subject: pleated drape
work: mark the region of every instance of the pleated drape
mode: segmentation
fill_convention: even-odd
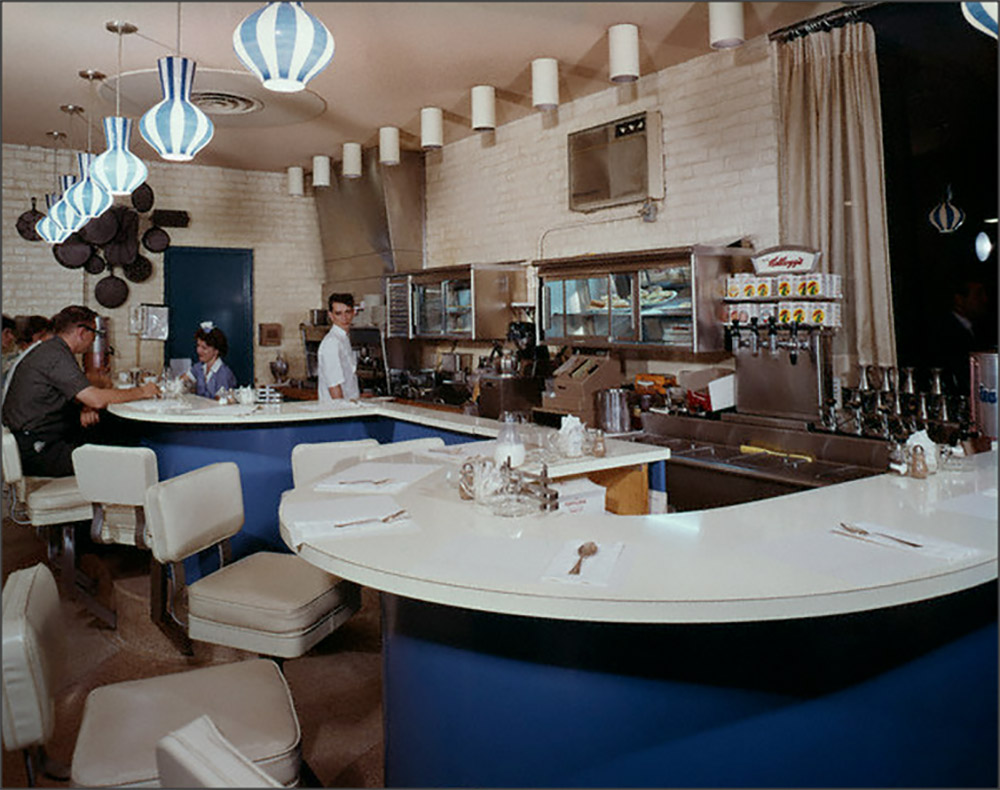
[[[857,364],[895,365],[896,358],[886,214],[881,114],[874,31],[867,23],[853,23],[827,31],[814,33],[778,45],[778,84],[780,102],[779,145],[780,232],[782,243],[810,245],[822,251],[822,270],[842,275],[844,283],[843,326],[834,339],[834,374],[850,377]]]

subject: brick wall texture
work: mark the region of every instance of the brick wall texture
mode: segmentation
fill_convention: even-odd
[[[731,242],[748,237],[758,249],[778,243],[777,137],[772,48],[763,36],[736,50],[714,52],[650,75],[629,86],[618,86],[560,105],[555,116],[536,113],[505,125],[500,101],[496,133],[466,137],[426,156],[425,268],[473,262],[529,260],[606,251]],[[290,362],[292,377],[305,375],[304,360],[297,329],[309,309],[322,305],[324,273],[315,205],[311,197],[288,197],[284,174],[150,161],[148,182],[156,195],[154,208],[186,210],[191,216],[189,228],[168,228],[174,246],[252,248],[254,257],[254,323],[281,323],[284,345],[255,349],[256,378],[263,384],[271,380],[267,364],[279,349]],[[144,252],[154,264],[154,274],[145,284],[130,284],[130,298],[120,309],[100,308],[92,294],[99,277],[59,266],[45,242],[26,243],[14,227],[34,195],[44,211],[44,193],[53,186],[53,152],[41,146],[3,145],[3,213],[2,306],[5,314],[53,314],[69,303],[87,304],[110,318],[117,371],[137,364],[157,370],[162,363],[162,343],[137,340],[127,333],[130,306],[163,301],[162,255]],[[641,221],[637,203],[585,214],[568,210],[566,135],[644,110],[660,110],[665,192],[655,222]],[[59,172],[70,172],[69,152],[59,154]],[[150,223],[146,214],[139,233]]]

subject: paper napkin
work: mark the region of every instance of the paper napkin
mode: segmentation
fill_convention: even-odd
[[[314,490],[335,493],[357,493],[390,494],[399,493],[411,484],[425,477],[440,468],[436,465],[372,461],[359,463],[349,468],[323,478],[314,484]]]
[[[391,496],[381,495],[336,498],[321,502],[304,503],[288,508],[284,513],[285,524],[296,548],[306,542],[340,536],[366,534],[384,534],[388,532],[412,531],[419,528],[400,503]]]
[[[580,539],[566,542],[555,555],[543,575],[543,580],[574,584],[583,584],[597,586],[608,586],[612,572],[624,547],[624,543],[597,543],[598,549],[597,553],[583,560],[579,574],[570,574],[569,572],[580,558],[578,549],[586,540]]]

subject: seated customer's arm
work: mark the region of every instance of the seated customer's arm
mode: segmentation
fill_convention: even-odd
[[[154,382],[149,382],[140,386],[126,389],[106,389],[93,386],[88,386],[76,394],[76,399],[84,405],[94,409],[102,409],[113,403],[123,403],[143,399],[154,398],[160,393],[159,387]]]
[[[342,385],[339,384],[331,386],[328,388],[331,398],[336,399],[340,399],[344,397],[343,392]]]

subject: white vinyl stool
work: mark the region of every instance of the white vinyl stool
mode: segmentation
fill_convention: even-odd
[[[335,465],[345,460],[358,459],[363,451],[369,448],[378,446],[377,440],[373,439],[315,443],[301,443],[294,446],[291,455],[293,485],[297,487],[316,480],[330,473]]]
[[[445,447],[442,437],[428,437],[424,438],[381,444],[363,451],[359,460],[363,461],[403,453]]]

